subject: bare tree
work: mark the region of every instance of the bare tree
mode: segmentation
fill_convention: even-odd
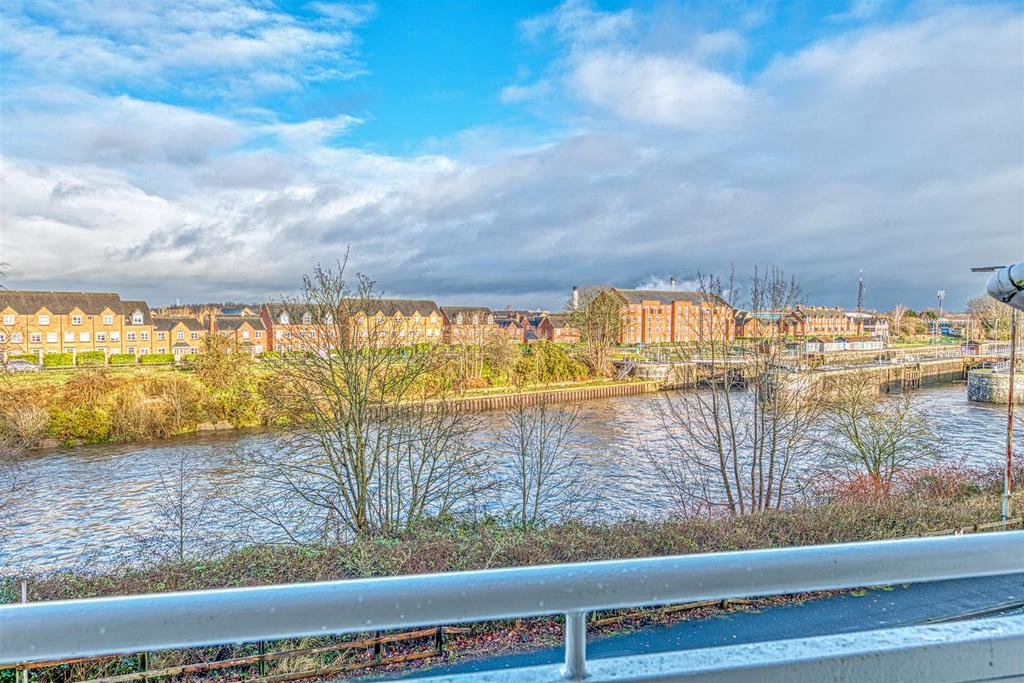
[[[208,534],[207,526],[214,501],[214,488],[203,478],[195,475],[191,454],[188,450],[177,450],[171,459],[170,466],[160,473],[159,481],[155,486],[151,500],[151,521],[145,530],[131,529],[130,534],[137,542],[139,551],[146,554],[146,559],[168,559],[180,562],[216,547],[219,542]]]
[[[889,316],[891,323],[891,334],[895,339],[903,335],[903,325],[908,311],[908,307],[901,303],[895,305]]]
[[[282,354],[273,364],[265,392],[273,413],[286,427],[280,448],[242,456],[263,492],[264,505],[247,505],[252,513],[283,531],[288,542],[303,542],[313,528],[329,539],[356,534],[392,534],[414,526],[429,516],[454,513],[471,504],[487,481],[485,463],[471,439],[478,421],[449,400],[451,388],[442,370],[444,359],[436,344],[425,343],[416,318],[408,318],[397,303],[378,297],[373,282],[363,276],[347,281],[344,260],[335,269],[319,267],[304,280],[302,295],[290,304],[308,312],[311,329],[307,351]]]
[[[527,405],[521,394],[517,403],[496,427],[494,434],[494,451],[503,457],[507,467],[504,508],[520,528],[528,528],[557,517],[572,517],[592,508],[596,500],[596,483],[588,475],[586,464],[579,454],[576,432],[580,422],[579,407],[542,403]]]
[[[656,409],[662,443],[645,440],[643,447],[652,465],[671,489],[681,510],[695,515],[723,509],[732,514],[746,514],[778,508],[799,490],[798,479],[819,466],[814,431],[823,410],[817,385],[799,383],[799,364],[786,354],[786,340],[780,314],[798,304],[802,295],[795,280],[787,280],[782,272],[774,269],[763,275],[756,271],[751,279],[748,309],[779,322],[759,326],[757,336],[737,348],[726,324],[702,324],[695,330],[698,342],[678,349],[673,361],[677,374],[698,378],[698,387],[688,391],[664,394]],[[700,277],[701,296],[718,301],[737,296],[737,288],[732,278],[725,284],[715,278]]]
[[[967,303],[967,309],[972,319],[979,324],[989,338],[1008,338],[1009,334],[1012,310],[1009,306],[986,295],[982,295],[971,299]]]
[[[829,434],[826,442],[832,465],[844,472],[847,478],[858,474],[867,476],[875,489],[881,492],[890,492],[895,476],[914,465],[933,461],[939,456],[939,440],[931,424],[918,410],[911,396],[907,394],[882,398],[879,394],[877,383],[864,373],[857,373],[830,382],[829,401],[830,408],[826,420]]]
[[[597,288],[588,288],[578,293],[579,301],[569,303],[568,312],[569,325],[579,330],[580,339],[584,352],[583,359],[596,375],[611,375],[613,351],[620,342],[626,321],[622,303],[608,291]]]

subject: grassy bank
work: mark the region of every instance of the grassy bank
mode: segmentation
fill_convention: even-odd
[[[671,519],[656,521],[631,520],[605,524],[571,521],[528,529],[510,527],[492,519],[476,522],[436,520],[411,532],[392,538],[361,538],[348,543],[300,547],[250,546],[216,557],[96,570],[83,569],[28,576],[29,601],[329,580],[626,558],[895,538],[997,521],[1001,486],[999,471],[983,473],[946,470],[920,473],[906,482],[897,495],[863,494],[856,485],[822,495],[815,500],[785,510],[740,517]],[[549,645],[561,637],[558,617],[476,624],[449,640],[448,659]],[[671,614],[655,610],[601,612],[601,624],[590,628],[592,636],[658,623],[706,616],[718,608],[709,607]],[[128,655],[100,663],[65,665],[32,673],[37,681],[62,681],[134,671],[139,662]],[[150,653],[150,668],[252,655],[253,644]],[[270,674],[316,669],[333,660],[337,653],[325,653],[323,657],[298,661],[281,659]],[[321,646],[341,641],[327,637],[294,640],[269,644],[268,651]],[[0,602],[18,601],[20,576],[0,578]],[[348,663],[368,662],[371,652],[354,650],[343,656]],[[737,609],[750,609],[784,600],[772,597],[741,604]],[[415,651],[417,643],[389,646],[389,656]],[[1024,509],[1024,494],[1018,493],[1013,503],[1016,510]],[[352,634],[343,640],[366,638],[374,634]],[[440,661],[436,656],[414,666]],[[237,670],[231,677],[253,674]],[[788,600],[800,600],[809,596],[790,596]]]

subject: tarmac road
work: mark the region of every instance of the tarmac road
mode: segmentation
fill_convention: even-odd
[[[1004,576],[956,580],[871,589],[862,594],[849,593],[755,611],[726,612],[708,618],[681,621],[669,626],[653,626],[627,634],[597,638],[588,642],[587,657],[592,659],[816,636],[957,620],[1024,613],[1024,573]],[[559,647],[495,657],[474,659],[416,671],[397,677],[403,679],[555,663],[563,661],[563,650]]]

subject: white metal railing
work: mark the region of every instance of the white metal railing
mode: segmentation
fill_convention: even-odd
[[[588,611],[746,596],[781,594],[898,583],[908,583],[1024,572],[1024,531],[801,547],[395,577],[9,605],[0,607],[0,664],[184,647],[557,614],[566,614],[566,677],[576,679],[586,676],[586,615]]]

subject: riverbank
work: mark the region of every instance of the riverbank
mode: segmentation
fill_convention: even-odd
[[[523,530],[489,519],[473,522],[440,519],[394,538],[359,538],[348,543],[299,547],[250,546],[216,557],[93,570],[86,567],[26,577],[30,601],[300,582],[680,554],[894,538],[994,522],[998,519],[1000,480],[997,471],[932,470],[907,479],[900,493],[886,496],[857,494],[855,488],[827,492],[790,509],[740,517],[667,519],[656,521],[631,520],[606,524],[571,521]],[[474,624],[467,631],[449,640],[450,650],[465,658],[547,645],[559,630],[557,617]],[[633,610],[595,614],[595,634],[707,615],[714,605],[686,611]],[[0,602],[18,601],[21,576],[0,579]],[[322,645],[322,638],[268,644],[268,651]],[[245,654],[247,646],[224,646],[201,658],[220,659]],[[188,651],[160,654],[163,665],[197,655]],[[283,673],[297,664],[289,661],[268,674]],[[1024,495],[1015,494],[1014,509],[1024,508]],[[742,610],[781,600],[740,604]],[[346,639],[356,639],[373,634],[354,634]]]

